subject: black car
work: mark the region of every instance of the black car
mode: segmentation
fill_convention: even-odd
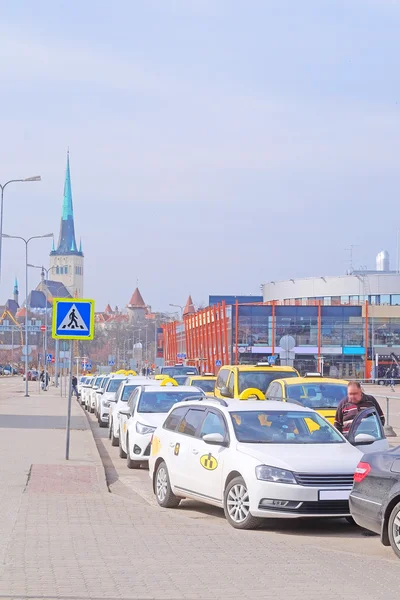
[[[350,495],[350,508],[351,514],[357,524],[364,528],[380,534],[382,545],[391,546],[396,555],[400,558],[400,446],[385,451],[373,453],[363,456],[355,471],[353,488]]]

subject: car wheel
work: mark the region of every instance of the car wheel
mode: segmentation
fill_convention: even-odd
[[[127,455],[126,454],[123,449],[121,445],[121,439],[119,439],[119,456],[122,458],[126,458]]]
[[[400,501],[393,509],[389,518],[388,527],[388,531],[390,544],[397,557],[400,558]]]
[[[141,462],[139,461],[132,460],[130,456],[129,445],[129,439],[127,436],[127,442],[126,440],[127,448],[127,467],[130,469],[139,469],[141,464]]]
[[[257,517],[253,517],[250,512],[250,502],[249,495],[246,484],[242,477],[236,477],[226,487],[224,495],[224,510],[226,518],[230,525],[238,529],[254,529],[260,525],[263,519]]]
[[[155,492],[157,501],[160,506],[166,508],[176,508],[180,502],[180,498],[174,495],[171,488],[168,471],[165,462],[161,462],[158,467],[155,478]]]
[[[100,417],[98,420],[99,426],[100,428],[104,428],[108,426],[108,424],[102,421],[101,421]]]

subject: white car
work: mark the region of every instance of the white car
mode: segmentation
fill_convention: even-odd
[[[104,379],[104,375],[98,375],[93,379],[91,387],[86,398],[86,406],[87,410],[91,413],[95,413],[96,401],[96,392],[99,388],[103,379]]]
[[[115,400],[116,394],[121,383],[127,380],[127,377],[124,375],[111,375],[104,390],[101,391],[101,399],[98,412],[98,422],[100,427],[107,427],[108,423],[109,417],[110,404]]]
[[[133,391],[140,385],[149,386],[160,386],[161,382],[157,380],[137,376],[127,379],[127,381],[123,382],[119,388],[114,402],[110,403],[109,422],[109,438],[113,447],[119,445],[120,429],[120,410],[124,410],[127,405],[128,400]]]
[[[191,498],[223,508],[228,522],[237,529],[251,529],[257,527],[264,518],[334,517],[350,517],[349,498],[355,470],[362,454],[388,448],[379,417],[368,409],[360,413],[349,433],[348,440],[317,412],[295,404],[272,401],[265,402],[253,401],[223,400],[209,397],[199,401],[181,403],[173,407],[164,423],[154,432],[149,463],[149,471],[157,501],[161,507],[176,507],[182,498]]]
[[[89,379],[89,377],[87,376],[82,376],[78,378],[77,388],[79,396],[80,394],[81,396],[82,386],[85,384],[87,379]]]
[[[192,386],[165,386],[162,381],[160,387],[148,386],[139,386],[129,398],[126,408],[120,410],[120,436],[119,440],[121,457],[126,456],[128,468],[138,468],[143,464],[148,462],[152,435],[156,428],[164,422],[166,415],[173,405],[188,398],[192,399],[204,397],[204,392]]]
[[[102,395],[107,385],[110,378],[110,375],[105,375],[101,381],[100,384],[97,389],[95,395],[95,404],[94,413],[97,419],[99,414],[102,397]]]
[[[91,376],[87,377],[85,383],[82,383],[81,388],[81,395],[80,402],[81,400],[81,405],[86,408],[86,403],[87,405],[86,398],[90,392],[92,383],[95,377]]]

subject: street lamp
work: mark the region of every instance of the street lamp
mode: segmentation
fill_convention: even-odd
[[[2,237],[10,239],[18,239],[22,240],[25,244],[25,275],[26,297],[26,303],[25,310],[26,308],[25,323],[25,397],[29,397],[28,388],[28,353],[29,349],[28,338],[28,263],[28,243],[34,239],[48,238],[53,237],[53,233],[46,234],[37,236],[31,236],[30,238],[26,239],[20,236],[16,236],[4,234],[2,234]]]
[[[183,317],[183,313],[184,307],[180,305],[170,303],[169,306],[179,308],[181,311],[181,321]]]
[[[1,194],[0,217],[0,281],[1,279],[1,275],[2,253],[2,248],[3,226],[3,208],[4,194],[4,190],[9,183],[22,182],[30,182],[41,181],[41,176],[33,176],[35,177],[30,177],[22,179],[10,180],[4,184],[0,184]]]
[[[48,304],[47,295],[45,292],[45,325],[44,348],[44,372],[45,382],[47,382],[47,373],[48,369],[47,356],[48,350],[47,352],[48,331],[47,333],[48,319],[48,309],[47,302]],[[32,265],[34,264],[28,264],[27,267],[41,269],[42,273],[42,276],[44,276],[44,272],[46,272],[47,281],[49,279],[48,272],[57,267],[53,266],[47,269],[42,266]]]

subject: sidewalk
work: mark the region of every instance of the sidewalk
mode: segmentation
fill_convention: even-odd
[[[229,526],[220,511],[209,516],[204,512],[162,509],[148,504],[143,498],[137,502],[108,492],[104,480],[104,473],[86,416],[74,399],[71,444],[71,461],[64,461],[66,400],[50,392],[23,398],[23,380],[2,380],[0,384],[0,569],[0,600],[33,600],[37,598],[70,600],[97,599],[216,599],[240,598],[247,600],[255,598],[299,600],[306,594],[308,600],[349,600],[362,594],[363,600],[395,600],[400,592],[398,577],[399,564],[390,549],[382,548],[378,538],[363,538],[357,528],[348,527],[345,522],[284,527],[280,524],[269,524],[259,531],[236,531]],[[352,573],[345,586],[337,584],[343,580],[343,564]],[[342,530],[341,539],[334,531]]]

